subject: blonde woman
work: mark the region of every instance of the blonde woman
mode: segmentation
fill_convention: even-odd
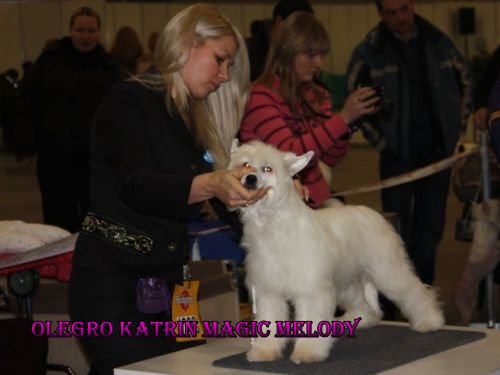
[[[379,101],[372,88],[366,87],[360,88],[347,98],[343,108],[339,114],[333,114],[328,92],[315,81],[320,71],[324,55],[329,52],[330,43],[326,29],[314,15],[301,11],[295,12],[284,20],[273,34],[269,51],[263,73],[252,87],[250,97],[240,131],[240,137],[244,142],[257,138],[274,145],[284,151],[292,151],[299,155],[311,150],[316,154],[309,164],[298,176],[311,206],[316,207],[322,205],[330,196],[330,188],[319,166],[320,160],[329,166],[337,165],[348,150],[350,135],[353,130],[349,125],[362,116],[372,114],[378,110],[375,104]]]
[[[91,182],[91,208],[84,221],[74,254],[69,296],[70,312],[73,321],[109,321],[115,329],[114,336],[80,339],[97,374],[112,374],[115,367],[184,348],[172,338],[119,338],[117,333],[121,322],[133,322],[132,335],[137,322],[166,321],[171,319],[168,311],[153,312],[136,304],[136,287],[142,278],[152,278],[165,284],[165,294],[171,294],[174,283],[182,281],[183,263],[188,255],[188,234],[185,222],[196,216],[205,200],[215,199],[230,207],[253,204],[264,196],[266,190],[247,191],[241,184],[239,179],[252,168],[225,170],[232,140],[238,129],[248,89],[248,65],[246,49],[242,37],[227,19],[208,5],[192,5],[174,16],[160,33],[154,60],[154,66],[144,75],[116,84],[105,98],[96,117],[92,138]]]

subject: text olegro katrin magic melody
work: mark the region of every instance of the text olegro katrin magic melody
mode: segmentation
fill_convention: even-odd
[[[306,337],[355,337],[355,330],[361,320],[361,316],[351,321],[321,321],[316,324],[310,321],[276,321],[272,323],[268,321],[241,321],[234,323],[230,321],[200,321],[143,321],[137,322],[125,321],[119,322],[118,326],[114,326],[111,322],[97,322],[91,321],[87,322],[57,321],[57,323],[50,321],[33,321],[32,326],[32,335],[37,336],[60,337],[108,337],[118,333],[122,337],[158,337],[193,338],[199,336],[200,324],[203,331],[202,338],[246,337],[269,337],[273,331],[275,337],[291,338]]]

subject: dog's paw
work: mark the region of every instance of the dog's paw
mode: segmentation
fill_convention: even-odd
[[[248,361],[253,362],[266,362],[278,360],[283,357],[281,349],[262,348],[258,348],[254,347],[246,353],[246,357]]]
[[[410,322],[410,325],[413,330],[420,332],[430,332],[435,331],[440,329],[444,326],[445,320],[443,314],[440,312],[434,312],[425,316],[424,318],[413,321]]]
[[[316,345],[312,342],[308,343],[307,344],[303,342],[301,343],[297,342],[293,351],[289,359],[296,364],[305,363],[319,362],[324,360],[329,356],[330,346],[332,345]]]

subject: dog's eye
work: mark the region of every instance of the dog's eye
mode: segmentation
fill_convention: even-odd
[[[245,162],[241,165],[244,167],[251,167],[251,164],[249,162]]]
[[[262,168],[263,172],[267,173],[271,173],[272,172],[272,168],[268,166],[265,166]]]

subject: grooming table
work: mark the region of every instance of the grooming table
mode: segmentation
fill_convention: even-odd
[[[0,276],[34,268],[41,277],[55,278],[59,281],[68,282],[71,271],[71,261],[75,244],[78,234],[76,233],[62,239],[22,253],[14,254],[0,254]]]
[[[71,261],[75,244],[78,234],[74,234],[60,240],[20,253],[13,254],[3,253],[0,254],[0,275],[8,275],[7,280],[7,286],[10,292],[16,296],[18,301],[18,315],[31,319],[33,314],[32,307],[32,300],[38,287],[40,277],[52,278],[64,282],[68,282],[70,277],[72,265]]]
[[[447,326],[447,330],[456,330],[466,332],[479,332],[485,334],[484,338],[401,365],[379,373],[386,375],[399,375],[403,374],[414,375],[452,375],[483,375],[500,375],[500,332],[496,330],[484,330],[461,327],[455,327]],[[250,346],[250,339],[242,338],[220,338],[218,339],[209,339],[208,344],[142,361],[115,369],[114,375],[229,375],[271,375],[277,373],[248,370],[239,370],[232,368],[214,367],[212,363],[223,358],[247,351]],[[408,324],[383,322],[390,326],[408,327]],[[358,361],[363,361],[363,357],[355,352],[351,355]],[[315,371],[311,369],[308,374],[314,375]],[[331,373],[335,373],[333,367]]]

